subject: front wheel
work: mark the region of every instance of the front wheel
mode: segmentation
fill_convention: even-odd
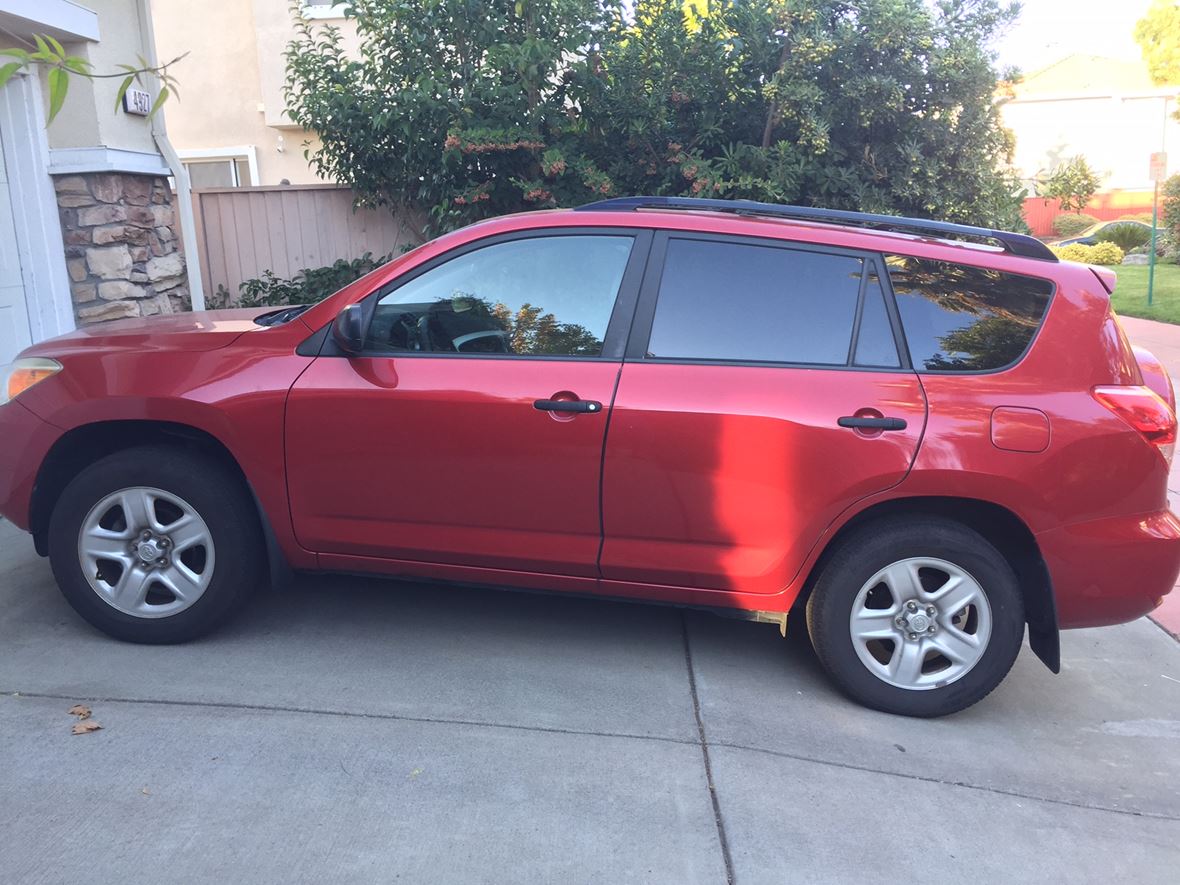
[[[49,556],[57,582],[68,602],[88,622],[117,639],[143,643],[179,643],[209,632],[231,615],[260,581],[263,550],[257,515],[243,483],[219,462],[201,454],[165,447],[147,446],[114,453],[86,468],[68,484],[54,507],[49,526]]]
[[[1004,557],[982,536],[961,524],[937,519],[908,519],[897,523],[871,522],[843,540],[830,557],[816,583],[807,606],[808,629],[819,660],[839,687],[851,697],[877,710],[912,716],[938,716],[960,711],[982,699],[1003,680],[1018,655],[1024,628],[1022,599],[1016,577]]]

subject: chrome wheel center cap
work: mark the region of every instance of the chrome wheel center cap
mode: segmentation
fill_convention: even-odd
[[[155,537],[141,542],[137,546],[137,554],[140,560],[144,563],[152,563],[161,558],[163,551]]]
[[[912,632],[923,633],[929,628],[931,621],[929,617],[924,613],[912,613],[908,618],[908,623],[909,627]]]

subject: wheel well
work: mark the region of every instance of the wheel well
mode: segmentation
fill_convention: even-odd
[[[847,522],[827,544],[812,570],[796,605],[804,604],[829,555],[848,534],[873,521],[910,516],[934,516],[965,525],[985,537],[1007,560],[1015,572],[1023,598],[1031,648],[1054,673],[1060,671],[1057,617],[1051,579],[1034,536],[1022,520],[1011,511],[997,504],[976,499],[944,497],[916,497],[885,501],[868,508]]]
[[[42,555],[47,555],[47,536],[50,516],[61,494],[73,478],[89,465],[106,456],[130,448],[155,444],[189,449],[215,459],[239,478],[254,500],[261,528],[266,538],[273,573],[274,554],[277,549],[269,522],[239,464],[223,443],[208,433],[192,426],[171,422],[136,420],[121,420],[83,425],[64,434],[49,451],[37,475],[30,508],[30,527],[37,550]]]

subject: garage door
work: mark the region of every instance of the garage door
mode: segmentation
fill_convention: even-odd
[[[10,193],[10,186],[3,153],[4,132],[0,131],[0,365],[10,362],[19,351],[31,344],[31,337],[22,272],[16,237]]]

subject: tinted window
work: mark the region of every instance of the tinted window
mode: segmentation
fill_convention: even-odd
[[[865,297],[855,354],[855,363],[860,366],[871,367],[896,368],[901,367],[892,328],[887,313],[883,288],[876,272],[870,272],[866,284]]]
[[[530,238],[490,245],[451,259],[389,292],[379,299],[367,336],[366,347],[373,350],[538,355],[598,356],[601,352],[606,330],[634,240],[628,236],[579,235]]]
[[[1005,367],[1017,361],[1026,350],[1044,317],[1053,288],[1049,281],[987,269],[908,257],[888,256],[887,264],[914,366],[917,370],[952,371],[987,371]]]
[[[775,247],[672,239],[669,243],[648,349],[649,357],[668,358],[784,362],[836,365],[847,364],[863,264],[859,258]]]

